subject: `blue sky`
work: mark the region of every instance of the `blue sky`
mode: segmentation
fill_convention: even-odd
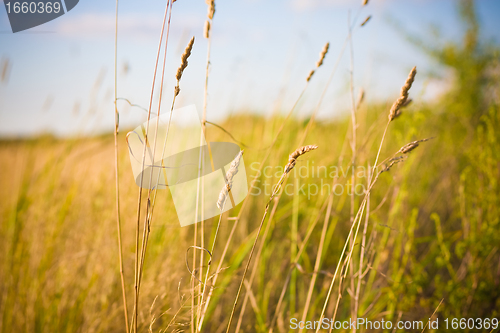
[[[365,88],[369,100],[395,99],[411,67],[417,65],[419,76],[411,95],[418,100],[432,98],[446,87],[446,70],[438,67],[406,40],[389,21],[396,20],[408,31],[430,39],[431,24],[438,27],[445,39],[460,39],[461,31],[455,0],[370,0],[368,5],[360,10],[361,1],[337,0],[217,0],[212,30],[213,35],[207,120],[221,121],[232,113],[247,111],[268,115],[278,107],[284,112],[290,108],[304,85],[305,78],[314,65],[325,42],[330,42],[331,47],[323,66],[317,72],[296,114],[306,117],[316,104],[347,35],[347,19],[357,16],[359,22],[369,15],[373,17],[365,27],[356,30],[353,36],[355,88]],[[113,128],[114,1],[81,0],[73,10],[53,21],[26,31],[12,34],[3,3],[0,7],[0,67],[8,63],[8,78],[0,83],[0,136],[17,137],[49,132],[59,135],[71,135],[99,133]],[[118,67],[118,95],[144,106],[148,105],[154,66],[165,1],[143,1],[121,0],[119,12]],[[163,112],[167,112],[172,96],[175,72],[184,48],[192,35],[197,38],[182,81],[177,107],[194,104],[201,114],[207,42],[202,35],[207,9],[205,1],[177,0],[173,7],[167,62]],[[319,114],[323,118],[331,118],[344,112],[348,104],[349,54],[347,50],[342,59]],[[483,38],[500,42],[500,2],[495,0],[478,0],[477,5]],[[124,102],[119,102],[122,127],[134,127],[144,120],[145,113],[137,108],[131,108]],[[442,74],[443,81],[426,78],[431,71]]]

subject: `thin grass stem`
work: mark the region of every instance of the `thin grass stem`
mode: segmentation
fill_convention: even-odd
[[[115,162],[115,185],[116,207],[117,236],[118,240],[118,246],[119,266],[121,282],[123,304],[124,310],[124,316],[126,332],[129,332],[128,312],[123,265],[122,250],[121,228],[120,211],[119,184],[119,173],[118,142],[119,120],[119,113],[117,107],[117,46],[118,24],[118,0],[116,0],[115,25],[114,61],[114,96],[115,118],[114,140]]]

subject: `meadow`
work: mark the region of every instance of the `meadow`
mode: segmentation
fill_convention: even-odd
[[[265,118],[242,110],[216,126],[206,122],[206,141],[236,141],[243,149],[250,194],[244,202],[228,212],[200,223],[181,228],[168,190],[158,191],[145,254],[136,312],[134,308],[138,188],[132,180],[125,128],[116,133],[122,253],[129,330],[144,332],[253,332],[289,332],[291,318],[315,320],[325,317],[340,320],[363,318],[396,322],[403,320],[427,322],[431,318],[500,318],[500,85],[500,55],[498,47],[481,41],[472,9],[464,5],[462,17],[466,31],[461,41],[434,48],[413,39],[432,58],[453,72],[453,85],[437,99],[425,102],[411,95],[411,81],[424,79],[418,71],[402,73],[401,92],[393,91],[394,99],[381,103],[367,103],[362,96],[352,96],[353,106],[340,117],[317,121],[313,115],[302,120],[289,110]],[[98,136],[60,139],[47,135],[29,139],[0,140],[0,332],[122,332],[126,330],[117,240],[114,135],[110,133]],[[305,145],[319,146],[293,160],[294,168],[284,173],[292,152]],[[148,190],[142,190],[140,222],[147,220]],[[397,331],[361,328],[357,331]],[[210,266],[210,281],[203,279]],[[231,316],[237,293],[240,297]],[[479,331],[460,327],[456,331]]]

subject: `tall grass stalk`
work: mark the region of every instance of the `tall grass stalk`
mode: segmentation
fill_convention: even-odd
[[[288,287],[293,270],[298,267],[298,263],[319,220],[321,216],[327,207],[330,199],[334,194],[333,189],[337,181],[336,177],[332,182],[332,190],[325,199],[320,209],[318,214],[314,220],[311,224],[302,242],[298,252],[296,256],[292,261],[289,266],[288,273],[282,288],[280,296],[275,309],[275,313],[269,326],[269,333],[272,333],[279,314],[280,313],[286,291]],[[329,214],[326,214],[326,219],[329,219]],[[279,197],[275,198],[279,200]],[[315,270],[316,274],[318,272]],[[307,310],[305,313],[307,314]]]
[[[292,260],[296,257],[298,242],[298,235],[299,213],[299,191],[300,181],[299,177],[294,177],[294,189],[292,201],[292,215],[290,231],[290,260]],[[296,301],[297,271],[293,270],[290,282],[289,305],[289,310],[291,315],[295,315],[296,311]]]
[[[399,116],[401,112],[400,109],[404,106],[408,99],[408,92],[413,82],[416,72],[415,66],[411,71],[406,81],[401,90],[400,96],[393,105],[389,113],[389,118],[384,130],[374,164],[376,168],[378,161],[382,147],[389,125],[395,118]],[[359,306],[359,300],[362,280],[364,276],[363,271],[364,257],[365,253],[366,237],[367,230],[370,213],[370,196],[368,192],[367,201],[367,209],[363,231],[360,253],[360,259],[358,273],[358,282],[355,291],[354,302],[355,302],[353,315],[356,317],[352,320],[356,319]],[[369,172],[368,185],[371,183],[371,179],[373,176],[373,170]],[[355,327],[354,332],[357,331]],[[417,146],[418,142],[416,142]]]
[[[166,150],[172,117],[175,105],[176,99],[180,91],[180,81],[184,70],[187,66],[187,61],[191,53],[194,42],[194,37],[192,37],[181,58],[181,64],[177,72],[176,79],[177,77],[177,84],[174,89],[174,93],[170,109],[165,138],[163,144],[161,158],[160,160],[163,160]],[[145,239],[141,259],[142,257],[141,266],[141,274],[143,268],[150,231],[150,226],[153,216],[154,208],[156,200],[156,196],[160,178],[160,171],[158,173],[155,185],[149,192],[148,203],[150,202],[150,196],[153,191],[153,198],[149,213],[146,217],[145,227],[144,230],[145,234],[143,239]],[[170,12],[167,31],[167,41],[168,43],[168,38],[173,0],[170,4]],[[160,93],[158,112],[158,121],[160,114],[161,98],[162,94]],[[164,70],[167,50],[167,44],[165,44],[165,55],[163,67],[163,74]],[[164,78],[162,73],[161,91],[163,91],[163,82]],[[156,135],[155,137],[155,147],[156,145]],[[197,249],[196,245],[192,248]]]
[[[308,133],[312,126],[326,94],[326,93],[335,74],[348,42],[348,36],[345,40],[340,52],[333,67],[332,71],[324,88],[321,94],[317,104],[308,122],[300,140],[299,145],[302,145],[306,138]],[[292,263],[288,273],[287,279],[285,280],[279,300],[275,310],[275,314],[272,320],[269,330],[270,333],[273,331],[274,324],[276,320],[282,304],[286,290],[287,290],[290,279],[292,272],[300,257],[302,253],[300,250]],[[325,199],[324,206],[326,207],[327,202]],[[304,241],[303,244],[308,242]]]
[[[320,242],[318,246],[318,250],[314,266],[314,268],[306,298],[306,302],[304,308],[301,321],[305,322],[307,318],[307,315],[312,297],[313,292],[318,273],[320,269],[321,261],[325,239],[327,233],[329,220],[330,219],[331,211],[333,203],[333,195],[328,196],[328,202],[327,211],[325,216],[322,230],[320,238]],[[299,332],[303,332],[302,328]]]
[[[139,287],[139,241],[140,219],[143,184],[143,177],[141,176],[139,187],[137,217],[136,227],[135,262],[134,287],[134,306],[132,322],[133,320],[133,331],[136,333],[138,325],[137,321],[138,317]],[[145,134],[145,138],[143,146],[142,167],[143,172],[145,168],[146,150],[149,141],[147,140],[149,129],[149,124],[151,116],[151,111],[154,93],[154,89],[156,80],[156,76],[159,59],[163,37],[167,15],[169,6],[168,5],[170,0],[167,0],[162,26],[157,54],[155,63],[152,86],[147,118]]]
[[[302,242],[298,252],[296,256],[290,264],[290,267],[287,274],[287,278],[285,279],[277,305],[275,309],[275,313],[273,317],[269,326],[269,333],[272,333],[279,313],[281,309],[286,291],[288,287],[292,273],[296,266],[305,248],[308,243],[310,237],[315,227],[319,221],[321,215],[327,206],[329,196],[333,195],[333,193],[329,193],[329,195],[324,201],[316,218],[313,222],[309,228],[307,233]]]
[[[144,225],[141,252],[141,257],[139,273],[139,290],[141,283],[144,263],[150,231],[150,228],[153,216],[153,209],[156,197],[157,188],[159,184],[160,173],[159,171],[155,185],[153,187],[153,172],[150,172],[149,187],[147,202],[147,207]],[[163,92],[163,88],[167,55],[167,49],[168,43],[173,1],[167,0],[167,7],[169,4],[169,18],[168,18],[166,35],[164,47],[164,55],[162,67],[162,73],[160,83],[160,88],[157,112],[157,117],[155,125],[155,132],[153,141],[152,162],[154,164],[156,153],[156,147],[158,132],[161,107]],[[165,153],[166,138],[165,140],[161,158],[162,160]],[[174,96],[171,109],[173,109],[175,101],[175,94]],[[153,202],[151,199],[151,195],[153,192]],[[168,132],[169,128],[167,128],[167,132],[166,136],[168,136]],[[170,126],[170,122],[169,120],[168,127]]]
[[[361,288],[361,284],[363,277],[363,269],[365,252],[366,244],[366,240],[368,225],[370,214],[370,194],[368,194],[367,199],[367,203],[366,214],[364,223],[362,239],[361,243],[359,263],[359,268],[356,274],[358,278],[355,293],[354,299],[355,303],[354,308],[354,313],[357,317],[358,313],[359,307],[360,302],[359,301]],[[371,177],[369,177],[367,184],[369,187],[369,182]],[[368,170],[370,167],[368,164]],[[354,332],[356,329],[354,327]]]
[[[350,55],[349,86],[350,93],[351,107],[351,120],[352,122],[351,127],[352,131],[351,142],[352,157],[351,162],[351,185],[352,189],[355,189],[356,181],[356,174],[354,171],[356,167],[357,149],[357,140],[356,136],[357,132],[356,109],[355,101],[354,96],[354,58],[353,41],[352,30],[353,28],[351,24],[350,11],[348,17],[348,23],[349,35],[348,35]],[[355,200],[355,196],[351,194],[350,203],[350,223],[353,224],[354,220]],[[354,278],[351,270],[351,277],[350,281],[351,285],[351,290],[355,289],[354,288]],[[354,320],[354,309],[351,301],[351,316]],[[350,239],[351,243],[353,244],[353,239]]]
[[[255,240],[250,251],[249,257],[243,273],[243,274],[235,299],[229,319],[227,328],[226,333],[229,333],[232,321],[236,308],[241,290],[243,285],[245,281],[246,274],[248,270],[256,244],[258,240],[261,230],[266,218],[269,208],[270,204],[275,196],[280,192],[283,183],[286,177],[295,165],[297,158],[306,153],[312,150],[317,149],[317,146],[305,146],[298,149],[290,155],[288,164],[285,166],[284,171],[281,177],[276,185],[274,186],[273,191],[266,205],[264,213],[259,226]]]
[[[320,54],[320,58],[316,65],[315,69],[311,71],[306,79],[306,83],[301,93],[292,107],[290,111],[280,127],[271,145],[268,149],[267,153],[263,160],[260,164],[259,170],[254,178],[251,183],[250,188],[252,188],[261,172],[266,161],[270,154],[273,147],[277,140],[279,135],[283,129],[286,122],[289,118],[301,99],[306,90],[311,79],[315,72],[322,64],[327,52],[328,52],[329,44],[328,42],[324,47]],[[238,222],[240,218],[244,208],[247,201],[248,195],[244,201],[241,209],[231,231],[229,236],[223,253],[223,257],[224,258],[226,252],[235,229]],[[247,298],[250,294],[251,290],[251,284],[249,284],[250,288],[249,293],[245,296],[245,300],[242,307],[241,312],[244,313],[246,306],[247,302]],[[311,119],[310,119],[306,127],[305,135],[310,127],[316,113],[316,111]],[[306,136],[304,135],[301,140],[299,146],[303,144]],[[277,197],[277,203],[281,196],[280,192]],[[222,258],[217,271],[221,268],[222,262]],[[217,272],[214,278],[214,284],[217,277]],[[209,294],[208,302],[211,294]],[[240,329],[238,325],[237,330]],[[208,307],[208,304],[205,306]],[[338,65],[338,61],[336,65]]]
[[[242,304],[242,308],[239,315],[236,329],[234,333],[238,333],[241,327],[242,322],[245,311],[246,306],[250,297],[251,287],[255,277],[258,270],[258,266],[260,257],[266,241],[275,213],[278,206],[278,201],[275,197],[273,207],[271,211],[268,223],[265,230],[258,250],[256,254],[255,259],[254,265],[252,271],[248,280],[248,284],[247,293]]]
[[[211,29],[213,25],[213,17],[215,13],[215,2],[213,1],[208,1],[208,15],[204,30],[204,35],[207,40],[207,49],[205,71],[204,96],[203,101],[202,124],[202,131],[200,139],[200,146],[202,146],[203,140],[207,138],[206,131],[207,110],[208,90],[208,86],[210,67],[210,56],[212,36]],[[203,302],[205,297],[206,279],[203,287],[200,285],[203,289],[199,298],[199,304],[197,314],[197,321],[196,328],[199,333],[201,329],[200,322]],[[205,178],[202,176],[201,183],[201,203],[202,207],[201,211],[203,216],[204,204],[204,184]],[[204,233],[205,235],[204,219],[201,215],[201,247],[204,247]],[[216,237],[219,229],[222,213],[221,211],[216,233],[212,247],[212,255],[215,244]],[[213,159],[211,155],[210,142],[206,141],[212,164],[212,173],[213,171]],[[200,258],[200,267],[203,267],[204,255],[202,250]],[[200,281],[202,278],[202,269],[200,269]],[[208,277],[209,267],[208,265],[206,277]],[[204,151],[199,153],[204,153]]]
[[[320,267],[321,263],[321,259],[323,255],[324,245],[326,234],[328,228],[328,224],[331,213],[331,206],[333,203],[333,189],[336,183],[337,179],[335,178],[332,183],[332,191],[327,198],[328,204],[327,212],[325,216],[324,223],[322,231],[320,238],[320,242],[316,256],[313,274],[310,282],[305,304],[301,320],[305,322],[307,318],[307,316],[309,309],[315,284]],[[344,157],[344,150],[347,139],[350,131],[346,131],[343,145],[338,160],[338,165],[341,165]],[[361,96],[356,106],[358,109],[362,100]],[[299,331],[302,332],[303,328]]]
[[[362,217],[365,207],[367,201],[367,197],[374,185],[378,179],[378,176],[384,171],[380,171],[377,175],[367,190],[364,198],[357,212],[342,250],[329,288],[326,299],[323,306],[319,321],[321,322],[323,320],[327,305],[338,273],[341,265],[342,259],[344,255],[347,248],[348,244],[352,244],[351,250],[347,258],[347,264],[349,263],[356,238],[359,229],[359,225],[358,220]],[[356,232],[354,238],[352,235],[355,225],[357,224]],[[319,332],[320,327],[317,328],[316,332]]]
[[[114,140],[115,164],[115,185],[116,207],[117,236],[118,240],[118,247],[119,267],[121,283],[124,314],[126,332],[129,332],[128,313],[123,264],[122,251],[121,229],[120,212],[119,183],[119,168],[118,164],[119,160],[118,155],[118,142],[119,120],[119,113],[117,107],[117,46],[118,24],[118,0],[116,0],[115,23],[115,32],[114,55],[114,99],[115,117]]]
[[[208,293],[203,309],[199,323],[199,329],[201,330],[204,320],[213,292],[220,270],[221,271],[225,256],[229,248],[232,238],[248,202],[251,196],[247,196],[244,200],[228,237],[213,279],[212,285]],[[272,149],[275,145],[287,121],[288,121],[299,102],[302,98],[309,84],[307,80],[301,92],[287,115],[275,135],[271,144],[268,148],[266,154],[260,163],[258,171],[248,187],[253,188],[259,177],[259,176],[263,169],[265,164],[272,153]]]
[[[341,262],[348,244],[352,236],[352,232],[357,222],[356,232],[351,242],[352,245],[348,257],[346,273],[348,269],[354,248],[356,238],[359,228],[361,218],[362,218],[366,203],[371,190],[378,179],[379,175],[383,172],[389,170],[392,165],[398,162],[396,159],[391,164],[376,174],[376,176],[372,181],[370,175],[370,185],[365,194],[365,196],[351,226],[348,237],[345,244],[339,259],[336,270],[328,291],[323,307],[320,318],[320,322],[323,320],[326,309]],[[408,90],[410,89],[416,73],[416,69],[414,66],[401,91],[400,98],[398,98],[392,107],[389,114],[389,120],[388,124],[397,117],[399,109],[404,103],[408,95]],[[378,169],[377,163],[379,158],[388,125],[387,125],[381,140],[374,164],[374,170]],[[317,333],[319,330],[319,326],[316,331]],[[400,99],[404,96],[404,100]]]
[[[224,211],[224,207],[229,197],[232,202],[232,196],[231,192],[233,184],[233,178],[238,172],[239,167],[243,153],[241,150],[232,161],[228,170],[225,174],[224,177],[225,184],[220,193],[217,202],[217,206],[220,210],[219,219],[215,233],[213,242],[212,247],[212,252],[211,258],[213,255],[222,217]],[[205,279],[203,286],[202,295],[204,295],[206,290],[206,286],[209,278],[209,274],[211,265],[211,261],[210,259],[207,269]],[[197,329],[201,331],[201,327],[198,326]]]

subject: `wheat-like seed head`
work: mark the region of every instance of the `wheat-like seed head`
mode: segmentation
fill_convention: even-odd
[[[316,68],[319,68],[323,63],[325,57],[328,51],[329,47],[329,43],[327,42],[320,53],[320,58],[316,63]],[[314,68],[313,70],[310,71],[306,79],[307,82],[309,82],[314,74],[315,72]]]
[[[365,6],[367,5],[369,0],[363,0],[363,1],[362,5]]]
[[[184,52],[181,57],[181,64],[178,69],[176,75],[177,82],[178,80],[179,82],[181,78],[184,71],[188,64],[188,59],[191,54],[192,49],[194,42],[194,35],[189,42]]]
[[[206,0],[206,4],[208,5],[208,10],[207,17],[211,20],[212,20],[215,12],[215,1],[213,0]]]
[[[362,27],[367,24],[367,23],[371,18],[373,16],[369,15],[361,24],[360,26]]]
[[[408,98],[405,103],[401,106],[402,108],[406,107],[410,104],[411,104],[413,100],[410,98]]]
[[[309,73],[308,77],[307,78],[306,80],[308,83],[314,74],[315,72],[315,70],[311,70]]]
[[[416,72],[416,67],[413,67],[409,74],[409,75],[404,85],[401,89],[400,97],[395,101],[391,108],[389,115],[389,120],[391,121],[393,120],[401,114],[400,109],[406,102],[408,98],[408,92],[410,89],[414,80],[417,70]]]
[[[419,146],[419,143],[416,141],[412,142],[411,142],[402,147],[398,152],[399,153],[405,154],[410,152]]]
[[[404,161],[406,159],[402,156],[398,156],[393,158],[388,161],[388,164],[385,164],[384,168],[380,171],[382,172],[380,173],[389,171],[392,167],[393,165]]]
[[[328,51],[329,47],[329,43],[327,42],[324,46],[320,54],[320,58],[316,64],[316,66],[317,68],[321,66],[323,63],[323,61]]]
[[[217,207],[221,210],[223,209],[224,204],[227,199],[230,190],[231,190],[233,183],[233,178],[238,172],[238,168],[244,151],[240,151],[231,164],[230,167],[226,173],[225,178],[226,184],[222,189],[219,195],[217,203]]]
[[[210,28],[210,24],[209,20],[207,20],[205,21],[204,30],[204,37],[208,39],[209,38]]]
[[[313,150],[317,149],[319,147],[316,145],[309,145],[298,148],[291,154],[289,155],[289,159],[284,172],[287,173],[291,171],[294,167],[296,163],[296,160],[302,155]]]
[[[427,141],[432,139],[434,137],[430,137],[432,138],[429,138],[413,141],[407,144],[400,148],[400,150],[396,153],[406,154],[410,152],[419,146],[419,143]]]

